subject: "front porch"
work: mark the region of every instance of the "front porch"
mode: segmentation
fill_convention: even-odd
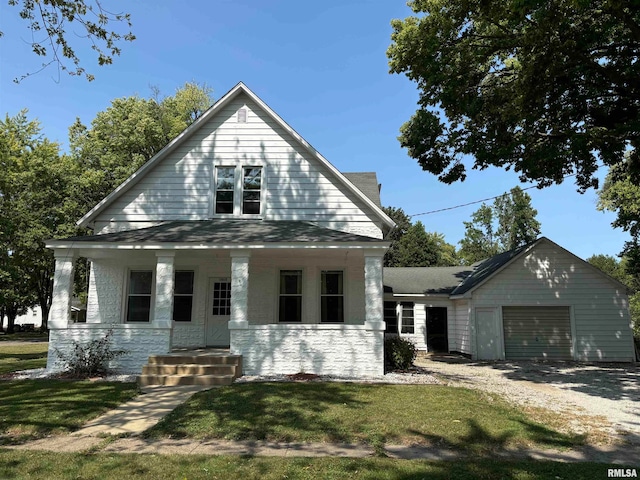
[[[306,372],[321,374],[380,375],[383,371],[382,257],[387,245],[381,240],[341,233],[329,242],[302,241],[231,248],[216,244],[196,245],[99,243],[77,243],[75,249],[57,246],[53,304],[50,324],[52,339],[48,364],[50,371],[61,368],[54,349],[68,349],[78,342],[83,343],[100,338],[112,329],[114,348],[127,350],[128,354],[113,362],[112,366],[119,371],[140,372],[150,356],[167,354],[178,348],[228,347],[232,355],[242,356],[244,372],[250,375]],[[78,257],[88,257],[91,261],[86,323],[71,323],[68,315],[74,264]]]

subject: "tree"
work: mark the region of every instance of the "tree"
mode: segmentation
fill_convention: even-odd
[[[24,111],[14,117],[6,117],[5,121],[0,121],[0,159],[4,169],[0,178],[0,244],[1,248],[0,267],[8,281],[4,286],[2,294],[5,300],[4,308],[23,308],[38,303],[42,310],[43,328],[46,328],[52,298],[54,263],[53,252],[45,248],[44,243],[47,239],[60,238],[82,233],[75,224],[81,205],[76,189],[76,180],[81,176],[76,163],[69,156],[60,156],[58,145],[41,136],[38,121],[29,121]]]
[[[400,240],[398,245],[397,260],[397,265],[392,266],[413,267],[422,267],[435,266],[438,264],[439,256],[438,245],[430,235],[426,232],[423,224],[419,221],[409,227],[406,233]]]
[[[85,70],[76,52],[77,46],[69,39],[80,38],[89,43],[92,50],[96,52],[98,66],[113,64],[113,58],[121,53],[121,42],[132,42],[136,38],[131,31],[131,18],[129,13],[114,13],[103,8],[101,0],[9,0],[8,4],[19,8],[19,17],[26,21],[31,32],[31,46],[34,54],[46,58],[38,72],[51,65],[56,65],[59,71],[65,71],[70,75],[84,75],[88,81],[94,80],[94,75]],[[80,33],[74,32],[69,36],[68,27],[79,28]],[[27,73],[14,81],[19,82],[34,73]],[[74,65],[68,68],[67,60]]]
[[[531,206],[531,197],[519,187],[515,187],[508,193],[496,198],[492,207],[484,204],[473,214],[471,222],[464,222],[465,228],[465,236],[460,242],[461,246],[459,254],[466,264],[471,264],[502,252],[514,249],[532,242],[540,235],[540,222],[536,219],[537,211]]]
[[[617,212],[617,218],[611,225],[616,228],[621,228],[631,235],[631,240],[626,242],[622,253],[627,259],[627,271],[635,278],[640,279],[640,185],[634,181],[629,170],[628,162],[616,166],[611,169],[605,180],[603,187],[598,193],[599,199],[597,209]]]
[[[391,244],[384,257],[384,267],[399,266],[398,251],[398,243],[411,226],[411,219],[401,208],[387,207],[383,207],[383,211],[396,223],[396,227],[390,231],[386,238]]]
[[[532,207],[531,202],[531,197],[519,187],[514,187],[509,193],[497,198],[494,203],[494,209],[498,222],[497,236],[502,250],[511,250],[532,242],[540,235],[540,223],[536,218],[537,210]]]
[[[496,255],[499,251],[499,245],[494,234],[494,213],[492,208],[483,203],[479,209],[472,214],[472,218],[470,222],[463,222],[465,227],[465,237],[459,242],[461,246],[459,250],[459,255],[465,264],[469,265],[486,258]]]
[[[595,173],[598,160],[609,166],[622,163],[625,151],[630,150],[631,172],[637,184],[640,177],[640,160],[637,148],[640,141],[640,7],[629,0],[549,1],[413,0],[408,3],[416,15],[393,22],[392,44],[387,51],[391,73],[404,73],[419,85],[420,95],[417,112],[401,128],[400,142],[425,170],[437,175],[441,181],[449,183],[466,178],[466,159],[472,158],[474,168],[500,167],[517,171],[523,181],[536,181],[540,187],[562,182],[568,174],[574,173],[580,191],[599,185]]]
[[[384,258],[384,267],[432,266],[449,266],[458,265],[458,261],[455,246],[448,244],[442,234],[434,232],[426,232],[424,226],[420,221],[413,225],[410,218],[401,208],[383,207],[383,211],[395,221],[396,227],[387,235],[386,239],[392,242]]]
[[[160,97],[158,91],[154,89],[154,98],[147,99],[136,96],[115,99],[105,111],[98,113],[88,129],[78,118],[69,130],[71,151],[83,172],[82,197],[88,210],[96,204],[157,153],[169,142],[200,116],[212,103],[211,88],[188,81],[183,87],[179,88],[174,96]]]

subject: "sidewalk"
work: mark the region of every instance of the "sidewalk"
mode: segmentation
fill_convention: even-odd
[[[290,457],[341,457],[358,458],[373,457],[378,454],[371,446],[358,444],[292,443],[277,443],[260,441],[250,442],[237,442],[222,440],[160,439],[122,438],[114,440],[105,437],[75,436],[55,436],[38,440],[21,445],[1,447],[11,449],[36,450],[59,452],[87,452],[142,454],[261,456]],[[422,446],[386,445],[382,453],[389,458],[414,460],[451,461],[482,457],[498,457],[503,460],[532,460],[576,463],[581,462],[594,462],[627,466],[640,466],[640,447],[627,445],[611,447],[599,447],[587,446],[577,450],[563,451],[536,449],[516,449],[491,452],[484,455],[478,455],[464,451]]]
[[[144,387],[143,394],[94,420],[78,431],[70,435],[53,436],[14,446],[5,446],[1,448],[63,452],[87,452],[154,454],[262,456],[293,457],[348,457],[355,458],[372,457],[380,453],[395,459],[454,460],[469,458],[475,455],[465,451],[423,446],[387,445],[381,453],[369,445],[355,444],[300,443],[278,443],[261,441],[249,442],[237,442],[224,440],[162,439],[144,439],[137,436],[158,422],[163,417],[195,393],[212,387],[190,387]],[[513,449],[490,452],[485,455],[505,459],[524,459],[565,462],[597,462],[630,466],[640,465],[640,445],[616,445],[603,447],[585,446],[578,450],[564,451],[537,449]],[[125,434],[125,438],[113,438]]]

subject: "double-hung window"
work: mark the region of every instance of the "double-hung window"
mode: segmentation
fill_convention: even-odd
[[[150,270],[132,270],[129,274],[129,278],[127,302],[126,322],[150,322],[151,303],[153,278],[153,272]]]
[[[282,270],[280,273],[280,283],[279,306],[278,314],[279,318],[279,322],[283,322],[287,323],[292,322],[300,323],[302,320],[302,270]]]
[[[402,302],[401,307],[401,333],[411,334],[415,333],[414,320],[414,303],[410,302]]]
[[[216,167],[215,214],[234,214],[234,209],[235,176],[235,167]]]
[[[262,168],[258,167],[243,167],[243,181],[242,204],[242,214],[249,214],[258,215],[261,211],[261,197]]]
[[[187,322],[191,321],[193,304],[193,295],[194,275],[194,271],[176,271],[175,274],[174,295],[173,308],[173,320],[177,322]]]
[[[328,271],[321,271],[321,322],[344,322],[344,276],[343,271]]]
[[[236,216],[247,215],[260,215],[262,208],[263,168],[258,166],[216,166],[215,173],[214,214],[219,215],[232,215]]]

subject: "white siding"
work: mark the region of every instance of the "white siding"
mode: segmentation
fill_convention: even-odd
[[[449,346],[450,350],[467,354],[471,354],[470,332],[469,303],[467,300],[457,300],[453,302],[453,316],[449,320]]]
[[[603,276],[597,271],[550,242],[542,241],[533,250],[510,265],[486,283],[473,292],[473,306],[567,306],[571,307],[575,326],[574,348],[576,361],[632,361],[634,356],[627,295],[623,289]]]
[[[212,178],[214,165],[234,166],[238,165],[263,166],[266,191],[263,200],[263,218],[270,220],[298,220],[311,221],[330,228],[381,238],[382,234],[372,211],[357,196],[346,192],[346,188],[324,167],[263,111],[242,93],[194,133],[96,218],[96,232],[116,231],[135,226],[167,220],[198,220],[210,218],[212,210]],[[236,112],[243,107],[247,108],[247,123],[236,123]]]

